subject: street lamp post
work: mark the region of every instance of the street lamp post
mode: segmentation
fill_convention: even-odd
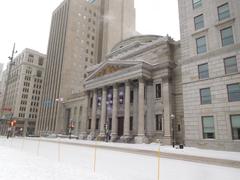
[[[174,122],[175,116],[176,115],[172,114],[170,116],[172,124],[172,143],[173,149],[175,146],[175,137],[174,126]]]

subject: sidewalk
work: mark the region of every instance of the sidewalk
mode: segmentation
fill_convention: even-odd
[[[161,158],[166,158],[171,159],[188,161],[193,162],[202,163],[227,167],[240,168],[240,152],[219,151],[194,148],[188,147],[184,147],[184,149],[177,149],[170,146],[160,146],[160,154]],[[67,144],[80,146],[91,147],[95,147],[106,150],[122,152],[157,157],[158,153],[159,144],[154,143],[152,144],[134,144],[112,143],[99,142],[91,141],[62,139],[58,139],[40,138],[42,142],[43,141],[51,142],[55,143],[59,143],[59,140],[63,144]],[[40,140],[37,138],[26,138],[32,140]]]

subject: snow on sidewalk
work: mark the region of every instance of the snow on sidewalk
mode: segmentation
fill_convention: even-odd
[[[171,146],[161,146],[160,148],[162,153],[163,152],[170,153],[187,155],[191,155],[195,156],[212,158],[229,160],[240,161],[240,152],[222,151],[205,149],[201,149],[192,147],[184,147],[184,149],[178,149],[174,148]],[[156,143],[146,144],[133,144],[117,143],[107,142],[109,143],[101,142],[97,142],[98,145],[101,145],[111,147],[118,147],[131,149],[148,150],[157,151],[159,146],[160,145]],[[96,141],[79,140],[71,139],[73,140],[65,139],[61,139],[61,142],[70,142],[78,144],[84,144],[95,145]],[[54,141],[58,141],[58,139],[40,138],[42,139]]]
[[[11,149],[6,147],[0,146],[0,180],[115,180],[112,178],[108,178],[98,174],[94,174],[87,170],[88,169],[82,170],[77,167],[70,164],[54,162],[44,158],[33,155],[29,153],[25,153],[18,150]]]

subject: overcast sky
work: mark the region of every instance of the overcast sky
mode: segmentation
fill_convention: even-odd
[[[52,11],[64,0],[0,0],[1,3],[0,8],[0,24],[1,22],[0,31],[0,63],[8,63],[8,58],[11,54],[13,43],[16,42],[16,48],[19,53],[25,48],[30,48],[38,51],[44,53],[47,51],[48,38],[50,29],[51,17]],[[137,31],[143,34],[151,34],[164,35],[168,34],[176,40],[180,39],[179,31],[178,10],[177,0],[135,0],[136,16],[136,27]]]

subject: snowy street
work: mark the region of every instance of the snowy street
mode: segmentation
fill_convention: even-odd
[[[96,149],[96,151],[90,147],[85,147],[76,145],[38,141],[34,141],[21,139],[6,139],[0,138],[0,180],[26,180],[24,179],[33,180],[158,180],[157,177],[158,158],[150,156],[121,152],[100,148]],[[162,158],[160,160],[160,179],[163,180],[204,180],[236,180],[240,175],[240,169],[236,168],[232,168],[210,165]],[[93,172],[94,162],[94,153],[95,152],[96,160],[95,173]],[[230,153],[233,157],[239,153]]]

